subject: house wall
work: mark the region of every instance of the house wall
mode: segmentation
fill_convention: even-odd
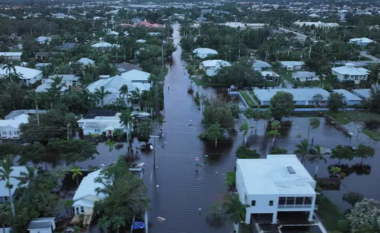
[[[3,56],[0,56],[1,57],[5,58],[5,60],[10,61],[15,60],[20,61],[21,60],[21,56],[12,56],[6,55],[8,56],[1,55]]]
[[[109,134],[109,130],[105,130],[107,131],[100,129],[96,129],[90,128],[92,129],[83,129],[83,135],[87,135],[94,134],[102,135],[104,131],[108,137],[108,135],[113,135],[113,132],[118,129],[112,130],[111,129],[111,134]],[[122,128],[119,129],[122,130],[124,132],[126,131]]]
[[[79,214],[87,215],[91,215],[93,212],[93,208],[89,207],[85,207],[83,206],[78,205],[73,207],[74,209],[73,211],[75,215],[81,215]],[[80,210],[81,212],[82,208],[83,207],[84,212],[82,214],[82,212],[77,213],[76,208],[79,208],[79,212]]]
[[[361,100],[348,100],[350,101],[345,100],[346,105],[352,106],[351,105],[361,104]]]
[[[21,79],[22,83],[27,86],[28,86],[37,82],[37,81],[42,79],[43,77],[43,73],[40,74],[32,78],[28,79]]]
[[[14,139],[20,138],[20,133],[18,128],[16,128],[9,126],[5,126],[7,127],[0,127],[0,132],[1,138],[16,138]]]
[[[351,80],[356,82],[354,83],[360,83],[361,80],[367,80],[368,78],[368,74],[364,75],[346,75],[338,73],[334,71],[332,71],[332,74],[336,76],[339,81],[347,81]]]
[[[49,229],[30,229],[29,232],[32,233],[52,233],[52,232],[51,228],[47,228]]]

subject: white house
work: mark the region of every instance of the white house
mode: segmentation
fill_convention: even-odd
[[[369,99],[371,98],[371,94],[370,89],[355,89],[353,90],[353,94],[354,94],[364,100]]]
[[[299,80],[300,82],[311,81],[318,81],[319,79],[315,72],[301,71],[296,72],[292,73],[292,79],[295,80]]]
[[[208,57],[209,56],[213,56],[218,55],[218,52],[216,50],[208,48],[198,48],[193,50],[193,53],[195,53],[195,57],[196,56],[203,59],[204,58]]]
[[[116,129],[117,130],[121,130],[122,132],[126,132],[123,125],[120,122],[120,117],[121,113],[117,113],[113,116],[96,116],[93,118],[88,118],[84,117],[78,121],[79,128],[80,127],[81,127],[83,131],[83,135],[95,135],[93,134],[101,135],[104,133],[108,136],[112,136]]]
[[[305,64],[304,62],[300,61],[280,61],[282,68],[286,70],[298,70],[302,69],[302,68]]]
[[[302,27],[305,26],[309,26],[309,27],[313,26],[317,28],[334,28],[339,26],[339,24],[337,23],[325,23],[320,21],[316,22],[305,22],[297,21],[293,23],[296,26]]]
[[[100,43],[93,44],[91,47],[95,49],[110,49],[114,47],[119,47],[118,45],[112,44],[105,42],[98,42]]]
[[[362,101],[362,99],[348,91],[343,89],[337,89],[332,91],[335,93],[339,93],[343,95],[344,97],[344,101],[343,99],[344,104],[349,106],[352,105],[360,104]]]
[[[256,60],[254,61],[252,66],[253,70],[257,71],[261,71],[266,69],[267,70],[271,68],[272,66],[268,63],[264,61],[258,60]]]
[[[11,190],[10,192],[13,197],[15,193],[18,188],[21,181],[13,177],[20,177],[22,172],[27,174],[28,172],[27,168],[24,166],[11,166],[12,170],[10,174],[10,178],[11,177],[9,181],[12,186]],[[10,196],[8,188],[6,188],[6,181],[2,180],[0,180],[0,203],[5,202],[3,201],[8,201]],[[4,168],[0,167],[0,171],[1,170]]]
[[[25,114],[21,114],[12,118],[4,120],[0,120],[0,131],[1,139],[19,139],[20,137],[20,131],[19,127],[21,124],[25,124],[28,123],[29,115]]]
[[[267,155],[267,158],[259,159],[237,159],[236,174],[236,186],[241,204],[250,205],[246,209],[245,223],[249,224],[262,216],[271,216],[271,224],[277,223],[279,213],[291,214],[291,212],[306,212],[309,221],[312,221],[316,198],[316,191],[315,193],[316,182],[300,162],[296,155]]]
[[[349,40],[349,43],[356,44],[362,46],[366,46],[370,43],[373,43],[374,41],[368,38],[364,37],[362,38],[353,38]]]
[[[43,78],[43,73],[41,70],[33,69],[28,68],[20,66],[15,66],[16,73],[19,75],[19,79],[21,80],[24,85],[28,86],[34,83]],[[7,69],[5,69],[4,66],[0,67],[0,78],[5,78],[3,77],[9,74],[9,72]],[[12,74],[13,72],[13,70],[10,71]]]
[[[96,177],[97,178],[101,176],[100,175],[101,169],[97,170],[97,171],[90,173],[85,177],[84,177],[74,195],[73,200],[74,202],[72,206],[73,208],[73,212],[77,215],[83,214],[84,215],[92,215],[95,202],[105,198],[105,194],[101,193],[98,194],[96,191],[97,188],[104,188],[104,185],[100,183],[95,182]]]
[[[260,73],[263,79],[265,79],[267,81],[278,81],[279,77],[280,79],[280,74],[279,76],[276,72],[272,71],[261,71]]]
[[[82,65],[85,66],[96,64],[94,63],[96,62],[88,58],[82,58],[77,61],[77,62]]]
[[[210,76],[215,76],[218,72],[218,70],[222,67],[232,66],[231,65],[229,62],[221,60],[205,60],[207,61],[202,61],[200,65],[200,69],[205,70],[207,75]]]
[[[45,44],[45,43],[49,44],[53,37],[41,36],[37,38],[36,39],[37,43],[41,44]]]
[[[46,217],[42,218],[38,218],[33,220],[29,223],[28,228],[29,233],[53,233],[56,227],[55,222],[55,217]]]
[[[370,71],[364,68],[359,67],[355,67],[355,65],[351,63],[346,63],[345,66],[337,67],[333,67],[332,70],[332,74],[335,75],[340,82],[345,81],[353,81],[356,83],[354,84],[359,84],[361,80],[367,80],[368,76],[368,75]]]
[[[15,60],[19,61],[21,60],[22,52],[0,52],[0,57],[4,57],[6,60],[11,61]]]
[[[87,90],[91,92],[91,93],[95,93],[97,89],[99,90],[103,86],[105,91],[112,93],[105,96],[103,101],[105,105],[110,104],[116,103],[117,99],[121,98],[120,93],[120,89],[123,85],[127,85],[129,93],[137,89],[138,88],[141,92],[146,90],[150,90],[151,86],[149,79],[150,73],[145,72],[138,70],[132,70],[121,74],[121,76],[114,76],[114,77],[97,80],[97,81],[88,85]],[[97,104],[101,105],[101,101]]]
[[[63,85],[60,90],[62,92],[64,92],[70,88],[71,86],[75,86],[79,84],[79,77],[78,77],[74,75],[69,75],[65,74],[63,75],[57,74],[55,75],[49,76],[49,78],[47,79],[42,79],[42,84],[37,87],[35,91],[38,92],[47,92],[48,90],[54,82],[54,79],[59,78],[57,77],[62,78],[61,83],[61,85]]]
[[[311,88],[309,89],[261,89],[255,90],[253,91],[255,95],[258,99],[260,103],[260,105],[269,105],[271,99],[277,92],[282,91],[289,93],[293,95],[293,100],[295,105],[313,105],[318,104],[322,106],[327,105],[329,96],[330,96],[330,93],[323,89],[319,88]],[[316,102],[316,101],[313,97],[317,95],[320,94],[323,98],[317,103]]]

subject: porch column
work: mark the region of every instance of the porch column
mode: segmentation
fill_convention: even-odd
[[[246,211],[245,222],[246,224],[250,224],[251,220],[251,214],[248,210]]]
[[[277,221],[277,211],[273,213],[272,222],[272,224],[275,224]]]
[[[309,213],[308,221],[310,222],[313,221],[313,216],[314,212],[312,209]]]

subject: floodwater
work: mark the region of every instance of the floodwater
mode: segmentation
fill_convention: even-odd
[[[162,127],[164,135],[156,139],[154,150],[149,152],[138,152],[139,158],[138,163],[142,162],[146,164],[144,178],[151,199],[149,211],[149,232],[156,233],[217,233],[227,233],[232,232],[232,223],[227,223],[223,226],[216,228],[208,225],[206,218],[208,207],[213,203],[223,201],[228,188],[225,184],[225,173],[234,170],[236,161],[235,151],[238,146],[244,143],[244,137],[238,132],[229,135],[229,139],[223,140],[215,147],[213,142],[205,142],[198,139],[198,135],[204,130],[201,124],[202,115],[194,101],[195,91],[207,95],[226,94],[226,90],[220,89],[196,87],[193,83],[194,95],[186,93],[191,84],[190,80],[184,76],[186,64],[181,61],[181,48],[179,47],[173,54],[174,62],[165,81],[164,93],[165,97],[164,122]],[[372,167],[369,175],[359,175],[354,172],[344,179],[339,191],[323,191],[342,210],[350,207],[341,200],[343,193],[351,191],[359,192],[370,198],[380,199],[380,190],[377,183],[380,178],[380,170]],[[355,126],[350,125],[350,131],[354,132],[353,138],[347,138],[330,124],[321,119],[321,125],[311,133],[311,138],[314,138],[314,145],[321,145],[326,148],[332,148],[340,144],[357,146],[360,142],[372,146],[378,151],[380,145],[372,141],[362,134],[356,136]],[[298,117],[291,117],[283,120],[288,122],[282,125],[281,136],[275,140],[275,146],[287,149],[289,154],[293,152],[296,144],[300,142],[300,138],[307,138],[308,118]],[[272,138],[265,137],[264,129],[266,122],[262,121],[257,122],[252,121],[248,123],[256,129],[248,139],[248,146],[260,152],[261,156],[265,157],[272,145]],[[115,162],[119,156],[126,154],[127,146],[125,142],[123,148],[111,151],[100,142],[97,148],[99,152],[95,159],[76,164],[84,168],[91,166],[100,166]],[[328,177],[327,166],[337,163],[337,160],[329,160],[327,164],[320,164],[318,177]],[[374,158],[365,160],[362,164],[380,165],[380,159],[377,154]],[[174,42],[179,43],[179,25],[174,23]],[[305,165],[311,174],[314,174],[315,166],[306,161]],[[342,164],[353,165],[361,161],[357,159],[350,162],[342,161]],[[236,130],[245,119],[237,119]],[[155,152],[157,169],[153,169],[154,152]],[[144,144],[135,140],[134,147]],[[156,217],[163,217],[165,221],[158,221]]]

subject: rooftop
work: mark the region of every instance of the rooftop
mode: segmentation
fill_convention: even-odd
[[[365,98],[366,98],[366,99],[371,97],[371,94],[370,89],[356,89],[354,90],[353,91],[353,92]]]
[[[82,58],[77,61],[77,62],[83,65],[88,65],[96,63],[92,60],[88,58]]]
[[[40,229],[51,228],[55,219],[56,218],[53,217],[49,218],[39,218],[35,219],[29,223],[28,230],[33,229]]]
[[[205,60],[207,61],[203,61],[202,64],[205,67],[215,67],[226,66],[230,66],[232,65],[228,62],[223,60]]]
[[[338,93],[339,93],[343,94],[346,100],[351,101],[361,101],[362,99],[348,91],[343,89],[335,89],[337,90],[333,90],[333,92]]]
[[[305,89],[268,89],[254,90],[255,95],[257,96],[259,100],[264,101],[270,101],[270,100],[277,92],[282,91],[293,94],[293,100],[295,101],[299,101],[312,100],[315,95],[319,94],[323,96],[325,100],[326,98],[327,100],[330,95],[330,93],[323,89],[319,88],[309,88]]]
[[[303,71],[297,71],[299,72],[295,72],[291,75],[294,77],[299,78],[303,78],[312,77],[316,76],[316,73],[315,72]]]
[[[301,61],[280,61],[280,63],[284,66],[303,66],[305,63]]]
[[[237,166],[241,171],[245,185],[248,194],[315,194],[313,187],[309,184],[315,184],[315,181],[298,159],[296,155],[267,155],[267,159],[237,159]]]
[[[255,60],[253,64],[253,68],[270,68],[271,66],[270,64],[264,61],[259,60]]]
[[[337,67],[332,68],[332,71],[334,71],[337,73],[346,75],[367,75],[370,71],[364,68],[358,67],[357,69],[354,64],[350,63],[346,63],[346,65],[345,66]]]
[[[101,188],[105,187],[100,183],[96,183],[95,180],[96,178],[100,177],[100,175],[101,169],[98,170],[90,173],[85,177],[84,177],[79,186],[73,198],[74,201],[78,200],[84,197],[89,195],[91,196],[95,196],[104,197],[104,194],[101,193],[97,194],[96,189],[97,188]]]
[[[22,114],[36,114],[37,111],[34,109],[23,109],[19,110],[15,110],[11,112],[3,118],[5,119],[9,119],[13,118]],[[45,113],[48,111],[44,110],[38,110],[39,113]]]
[[[10,126],[16,129],[18,129],[20,125],[20,124],[24,123],[28,123],[29,115],[26,114],[16,115],[15,117],[4,120],[0,120],[0,127],[5,127]]]
[[[42,70],[32,69],[20,66],[15,66],[16,73],[18,74],[22,74],[23,75],[18,77],[21,79],[31,79],[41,74],[42,74]],[[3,68],[5,66],[1,66],[3,67],[0,67],[0,76],[7,75],[8,75],[8,70]]]
[[[218,54],[218,52],[216,50],[208,48],[198,48],[196,49],[195,50],[194,48],[193,53],[202,54]]]

